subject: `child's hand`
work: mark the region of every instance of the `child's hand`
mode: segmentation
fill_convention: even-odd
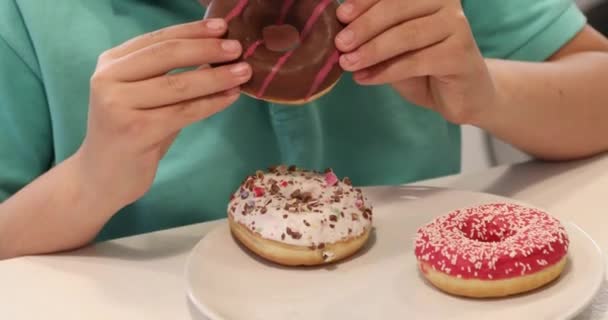
[[[354,72],[354,77],[357,82],[364,85],[391,84],[405,98],[412,102],[439,111],[447,120],[457,123],[471,123],[484,107],[491,105],[495,95],[493,84],[484,60],[476,44],[461,5],[461,0],[346,0],[338,10],[337,17],[348,26],[336,38],[336,47],[347,54],[341,56],[340,63],[345,70]]]
[[[201,67],[196,70],[169,75],[170,71],[181,68],[203,66],[214,63],[232,61],[240,56],[242,48],[238,42],[218,39],[227,29],[223,20],[208,20],[168,28],[138,37],[100,55],[97,69],[91,80],[90,108],[87,135],[77,155],[84,175],[91,185],[106,201],[115,201],[118,206],[124,206],[140,198],[151,186],[160,160],[164,155],[182,128],[216,113],[231,105],[239,96],[239,86],[250,79],[251,67],[243,63],[225,65],[217,68]]]

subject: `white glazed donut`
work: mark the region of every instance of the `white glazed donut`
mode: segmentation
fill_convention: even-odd
[[[295,167],[278,166],[267,172],[258,171],[255,175],[248,177],[233,195],[228,207],[228,216],[231,230],[236,239],[253,252],[266,259],[282,265],[293,266],[307,266],[320,265],[341,260],[354,254],[367,242],[372,226],[372,210],[363,195],[361,190],[353,187],[347,177],[341,182],[329,168],[325,174],[311,171],[300,170]]]

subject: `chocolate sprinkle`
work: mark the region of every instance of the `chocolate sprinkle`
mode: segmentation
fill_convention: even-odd
[[[249,191],[253,191],[254,181],[252,179],[248,179],[246,183],[245,184],[245,188],[249,190]]]
[[[300,189],[296,189],[295,192],[294,190],[290,196],[292,198],[300,198],[301,193]]]
[[[246,215],[250,213],[254,210],[254,206],[249,205],[248,203],[245,203],[243,213],[243,215]]]
[[[264,173],[262,171],[258,170],[257,172],[256,170],[256,175],[258,179],[263,179],[264,177]]]
[[[301,197],[300,197],[302,201],[306,203],[313,199],[311,192],[303,192],[305,193],[301,193]]]
[[[293,239],[298,240],[302,237],[302,234],[296,231],[294,231],[288,227],[286,229],[286,233],[293,238]]]
[[[280,187],[275,183],[276,184],[272,184],[270,191],[271,191],[271,195],[275,195],[275,194],[279,193],[280,189]]]

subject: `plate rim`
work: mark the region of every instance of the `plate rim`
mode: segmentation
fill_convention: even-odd
[[[183,278],[182,278],[185,283],[186,291],[188,299],[202,314],[207,320],[226,320],[218,314],[210,309],[206,304],[203,304],[194,297],[193,294],[192,286],[189,280],[189,275],[192,263],[192,260],[196,254],[197,256],[198,249],[202,244],[209,234],[223,228],[227,227],[227,219],[222,219],[218,224],[218,225],[209,230],[197,243],[191,250],[185,262],[183,272]]]
[[[597,243],[588,233],[572,220],[568,220],[564,222],[568,227],[576,229],[578,233],[582,236],[591,244],[590,246],[597,255],[598,259],[598,263],[601,271],[597,277],[599,281],[593,281],[594,285],[593,289],[587,292],[591,292],[585,298],[585,303],[582,304],[575,308],[568,308],[572,310],[565,315],[564,314],[563,319],[572,319],[577,316],[588,307],[590,306],[594,299],[598,294],[604,281],[606,274],[606,266],[605,255]]]

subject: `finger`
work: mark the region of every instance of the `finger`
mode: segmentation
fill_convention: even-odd
[[[173,39],[191,39],[221,37],[227,29],[227,25],[223,19],[206,19],[208,20],[199,21],[173,26],[142,35],[132,39],[106,52],[105,56],[110,59],[114,59],[119,58],[141,49],[152,45],[158,43]]]
[[[176,69],[202,65],[210,63],[215,63],[231,61],[239,57],[243,48],[237,40],[207,39],[187,39],[185,40],[170,40],[155,44],[130,54],[115,61],[109,65],[105,71],[111,74],[113,79],[120,81],[135,81],[147,79],[165,74]]]
[[[151,110],[142,111],[150,114],[150,115],[159,126],[170,132],[182,129],[187,126],[207,118],[223,110],[235,102],[240,97],[240,88],[236,87],[216,94],[159,108]]]
[[[437,22],[441,22],[441,18],[437,14],[408,21],[390,29],[364,44],[356,50],[341,57],[340,62],[341,66],[347,71],[357,71],[374,65],[405,53],[425,48],[445,40],[450,34],[449,28],[443,27]]]
[[[335,42],[338,49],[343,52],[349,52],[355,49],[381,33],[393,27],[406,21],[436,13],[441,6],[434,1],[407,1],[405,5],[403,1],[393,0],[380,1],[351,23],[338,34]]]
[[[381,0],[346,0],[338,7],[337,12],[337,17],[342,23],[347,24],[351,22],[362,14]]]
[[[354,79],[359,83],[365,85],[372,85],[392,83],[416,77],[429,76],[441,76],[455,73],[455,68],[461,61],[457,58],[450,57],[451,49],[448,38],[434,46],[405,54],[386,61],[366,69],[359,71],[354,74]]]
[[[176,74],[169,74],[143,81],[123,84],[122,89],[126,93],[122,95],[138,101],[128,104],[140,109],[151,108],[173,104],[198,98],[217,93],[239,86],[246,82],[251,78],[252,72],[250,65],[244,62],[234,64],[221,66],[222,67],[200,69]]]
[[[159,159],[162,159],[166,154],[179,134],[181,132],[179,131],[176,132],[171,134],[160,143],[159,150]]]
[[[402,96],[412,103],[423,107],[432,108],[434,100],[432,96],[432,91],[431,91],[429,82],[430,78],[428,77],[418,77],[405,80],[397,83],[393,85]]]

